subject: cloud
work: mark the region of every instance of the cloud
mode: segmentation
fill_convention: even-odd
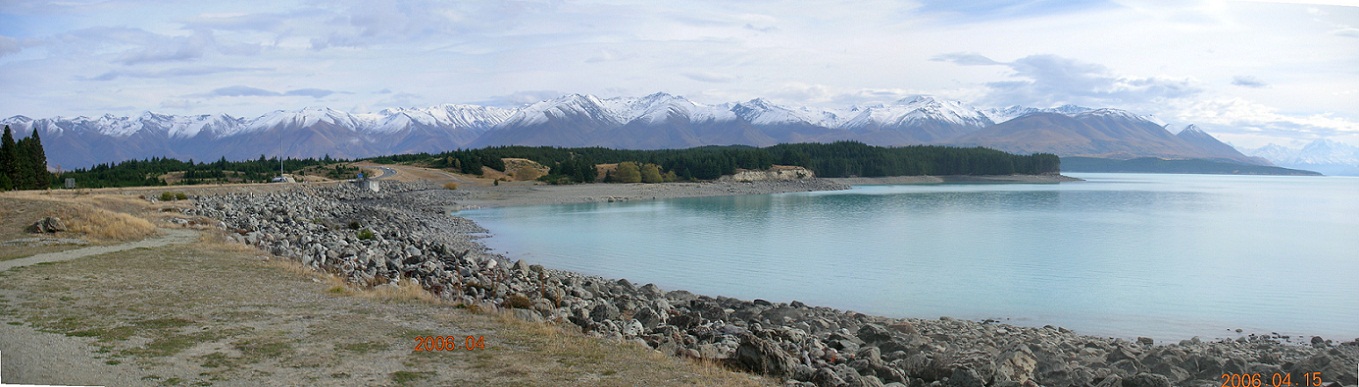
[[[1343,26],[1331,32],[1331,34],[1338,36],[1354,38],[1359,38],[1359,28],[1352,27],[1348,26]]]
[[[1000,19],[1013,19],[1065,14],[1077,12],[1117,7],[1115,3],[1104,0],[991,0],[969,1],[937,0],[923,0],[917,11],[927,14],[940,15],[972,22],[992,21]]]
[[[306,88],[302,89],[298,89],[285,92],[281,95],[290,96],[307,96],[319,99],[335,93],[334,91],[314,88]]]
[[[308,88],[291,90],[284,92],[278,92],[254,87],[239,85],[215,89],[209,92],[192,95],[198,97],[212,98],[223,97],[275,97],[304,96],[319,99],[336,93],[335,91],[322,89]]]
[[[230,97],[253,96],[281,96],[281,93],[258,88],[238,85],[239,86],[230,86],[216,89],[203,95],[206,97]]]
[[[109,71],[94,77],[86,79],[92,80],[105,81],[115,80],[119,78],[167,78],[206,75],[240,72],[266,72],[272,70],[271,68],[253,67],[234,67],[212,66],[203,66],[199,67],[188,67],[174,68],[162,70],[146,70],[120,69]]]
[[[551,90],[523,90],[514,92],[510,94],[491,97],[485,100],[473,102],[475,104],[490,106],[507,107],[517,107],[559,97],[568,94],[562,92]]]
[[[1262,88],[1268,85],[1256,77],[1250,76],[1234,76],[1232,83],[1233,85],[1251,88]]]
[[[1271,136],[1299,138],[1316,138],[1359,134],[1359,123],[1329,114],[1317,114],[1305,115],[1281,113],[1275,108],[1239,98],[1223,98],[1189,102],[1178,114],[1180,119],[1212,127],[1217,131],[1234,134],[1263,134]]]
[[[1011,69],[1013,80],[986,83],[988,90],[979,102],[996,106],[1020,105],[1033,106],[1055,106],[1065,104],[1074,104],[1099,107],[1116,106],[1127,108],[1162,102],[1169,99],[1184,98],[1200,93],[1201,89],[1188,80],[1180,80],[1161,77],[1136,77],[1117,74],[1103,65],[1047,54],[1026,56],[1010,62],[999,62],[978,54],[955,53],[936,56],[934,60],[956,63],[962,65],[987,65],[1004,66]]]
[[[680,75],[690,79],[703,82],[718,83],[727,83],[735,81],[739,79],[739,77],[734,75],[711,72],[703,71],[696,71],[694,72],[684,72]]]
[[[17,39],[6,36],[0,35],[0,57],[3,57],[7,55],[17,53],[22,50],[22,47]]]
[[[985,65],[997,65],[1004,64],[975,53],[961,53],[949,53],[937,55],[931,58],[931,61],[951,62],[956,64],[968,66]]]

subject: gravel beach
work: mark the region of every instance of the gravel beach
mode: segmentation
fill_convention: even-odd
[[[1307,372],[1322,372],[1327,383],[1356,385],[1355,365],[1359,360],[1359,341],[1335,342],[1318,337],[1300,342],[1277,336],[1251,336],[1230,340],[1188,339],[1172,343],[1084,336],[1059,327],[1018,327],[994,321],[968,321],[953,319],[894,319],[811,305],[735,299],[556,270],[492,253],[471,235],[485,231],[470,220],[447,215],[448,209],[600,201],[641,200],[681,197],[846,189],[845,183],[863,184],[863,180],[813,180],[790,182],[546,186],[518,184],[447,189],[427,183],[385,183],[380,193],[350,185],[306,186],[273,192],[207,195],[196,198],[191,214],[216,219],[232,240],[290,258],[358,284],[382,286],[398,278],[415,280],[438,297],[471,305],[493,305],[510,310],[524,320],[572,326],[598,338],[641,344],[666,354],[719,362],[738,369],[785,379],[791,385],[889,385],[934,386],[1084,385],[1117,386],[1222,385],[1224,374],[1259,374],[1290,373],[1296,382]]]

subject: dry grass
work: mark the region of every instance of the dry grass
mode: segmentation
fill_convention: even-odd
[[[448,182],[443,185],[443,187],[449,190],[457,190],[458,188],[458,184],[453,182]]]
[[[156,232],[156,227],[150,221],[132,214],[144,214],[148,212],[148,203],[138,198],[119,195],[78,195],[63,197],[69,195],[54,195],[47,191],[37,191],[6,194],[3,199],[9,208],[4,215],[6,228],[12,228],[17,225],[25,227],[43,217],[54,216],[62,219],[71,233],[81,234],[93,241],[126,241],[139,240],[152,235]]]
[[[152,235],[156,232],[156,228],[150,221],[124,213],[114,212],[86,204],[75,204],[53,212],[53,215],[60,217],[67,225],[70,232],[84,234],[87,238],[104,241],[128,241],[139,240]]]

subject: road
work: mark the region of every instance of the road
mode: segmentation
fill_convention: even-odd
[[[383,166],[378,166],[377,168],[382,171],[382,175],[370,177],[372,178],[370,179],[377,180],[389,178],[396,175],[397,173],[395,169]]]

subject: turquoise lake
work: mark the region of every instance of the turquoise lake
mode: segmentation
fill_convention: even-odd
[[[1237,337],[1237,332],[1312,335],[1348,340],[1359,337],[1359,178],[1124,174],[1069,174],[1088,181],[1054,184],[964,184],[859,186],[843,191],[481,209],[459,212],[492,232],[483,242],[510,257],[555,268],[712,295],[820,305],[892,317],[992,319],[1023,326],[1057,325],[1086,334],[1121,337],[1149,336],[1161,340]]]

